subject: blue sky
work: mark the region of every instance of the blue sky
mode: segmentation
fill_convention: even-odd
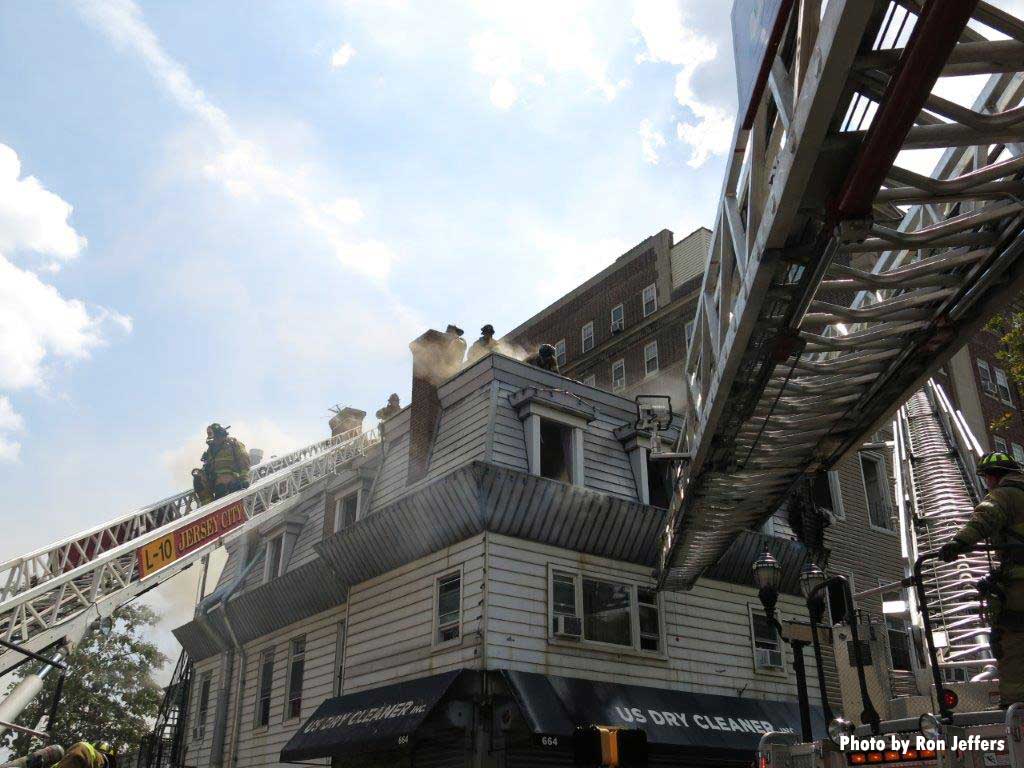
[[[458,322],[471,338],[484,322],[507,331],[644,238],[667,226],[679,236],[711,222],[736,106],[726,4],[714,0],[561,1],[516,3],[312,0],[254,4],[112,0],[45,2],[19,1],[0,4],[0,71],[6,98],[0,117],[0,482],[5,533],[0,558],[16,555],[186,487],[209,421],[227,422],[247,445],[277,452],[325,436],[329,405],[354,405],[373,413],[393,390],[407,398],[410,375],[408,342],[426,328]]]

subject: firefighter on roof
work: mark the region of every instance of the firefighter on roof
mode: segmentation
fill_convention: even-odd
[[[492,325],[488,324],[481,327],[481,336],[471,347],[468,354],[467,362],[471,363],[489,354],[498,350],[498,343],[494,338],[495,332]]]
[[[951,562],[984,539],[989,539],[993,545],[1024,544],[1024,475],[1019,464],[1005,452],[995,451],[986,454],[979,460],[977,470],[989,491],[968,521],[940,551],[941,560]],[[1005,707],[1024,700],[1024,549],[1005,549],[1000,552],[1000,565],[988,589],[988,609],[992,633],[990,639],[993,655],[998,660],[1000,703]]]
[[[541,344],[537,354],[528,358],[527,363],[555,373],[560,373],[557,359],[556,350],[554,346],[550,344]]]
[[[202,456],[202,472],[207,494],[211,492],[214,499],[219,498],[249,486],[248,476],[250,467],[250,460],[245,446],[235,438],[228,436],[228,427],[223,427],[216,422],[207,427],[207,449]]]

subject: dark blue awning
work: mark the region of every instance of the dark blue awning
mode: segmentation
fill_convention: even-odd
[[[456,670],[442,674],[336,697],[323,702],[285,746],[280,755],[281,762],[294,762],[337,755],[405,748],[411,745],[415,733],[464,670]]]
[[[646,732],[649,744],[729,752],[754,752],[762,735],[768,731],[800,732],[799,708],[795,702],[775,701],[692,693],[669,689],[611,683],[506,670],[503,675],[530,729],[536,734],[570,737],[577,726],[597,725],[639,728]],[[811,707],[812,725],[815,734],[823,735],[826,727],[821,707]]]

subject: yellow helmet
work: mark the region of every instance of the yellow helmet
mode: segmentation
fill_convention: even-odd
[[[104,756],[107,768],[117,768],[117,752],[115,747],[110,743],[106,741],[100,741],[94,745],[95,750]]]

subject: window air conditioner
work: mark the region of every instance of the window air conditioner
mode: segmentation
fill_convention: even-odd
[[[761,648],[755,649],[755,659],[757,667],[763,669],[781,669],[783,666],[782,654],[780,650],[773,650]]]
[[[982,380],[981,384],[983,391],[989,394],[996,395],[997,393],[997,389],[995,383],[991,381]]]
[[[564,637],[576,639],[580,639],[582,635],[582,622],[580,618],[575,616],[559,615],[555,617],[555,635],[558,637]]]

